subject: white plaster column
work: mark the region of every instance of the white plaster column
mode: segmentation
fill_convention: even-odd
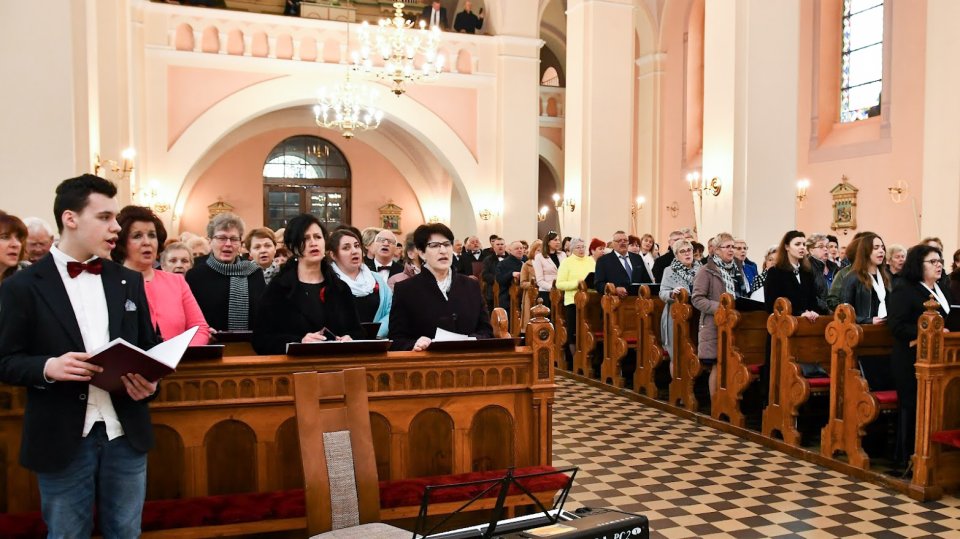
[[[797,116],[796,112],[799,52],[799,0],[783,0],[776,2],[765,0],[720,0],[707,2],[705,7],[703,179],[718,177],[722,184],[721,195],[704,194],[699,236],[703,242],[711,235],[725,230],[745,239],[756,249],[778,242],[786,231],[794,228],[796,223],[795,188],[797,168]]]
[[[565,197],[576,200],[576,211],[566,212],[562,229],[564,235],[607,238],[618,229],[629,230],[634,168],[634,8],[632,0],[570,0],[567,13],[567,74],[565,144]]]
[[[522,239],[532,241],[537,235],[539,128],[539,52],[542,42],[538,37],[536,3],[531,2],[511,3],[510,24],[505,28],[510,34],[497,36],[499,47],[497,77],[497,139],[496,143],[497,167],[496,173],[500,188],[500,209],[502,230],[497,231],[508,241]]]
[[[644,208],[639,211],[635,218],[638,234],[653,233],[655,237],[663,237],[663,231],[654,231],[654,224],[659,222],[659,208],[664,206],[655,202],[660,201],[659,184],[661,151],[660,153],[661,92],[663,65],[666,58],[665,53],[656,52],[645,55],[636,60],[637,71],[636,120],[636,175],[634,197],[643,196],[646,200]]]
[[[924,113],[924,131],[921,236],[939,236],[945,244],[945,258],[949,260],[953,250],[960,245],[960,130],[960,103],[956,98],[956,89],[960,83],[960,71],[955,66],[960,53],[960,34],[956,29],[956,21],[960,20],[960,3],[952,0],[929,0],[927,4],[926,55]]]

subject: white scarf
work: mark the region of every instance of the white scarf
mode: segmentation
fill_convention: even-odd
[[[452,270],[448,270],[446,277],[441,281],[437,281],[438,286],[445,299],[449,301],[448,294],[452,284]]]
[[[936,299],[946,314],[950,314],[950,306],[939,286],[936,282],[933,290],[930,290],[925,284],[921,282],[922,285],[935,296]]]
[[[331,266],[336,274],[348,285],[354,297],[364,297],[373,293],[377,283],[371,270],[364,264],[360,264],[360,272],[355,280],[344,273],[342,269],[338,266],[336,262],[332,262]]]
[[[879,269],[873,277],[873,289],[879,300],[878,318],[887,318],[887,309],[885,304],[885,300],[887,293],[881,273]]]
[[[641,257],[647,269],[648,275],[653,279],[653,268],[655,261],[654,257],[653,257],[652,253],[648,252],[649,253],[642,253]]]

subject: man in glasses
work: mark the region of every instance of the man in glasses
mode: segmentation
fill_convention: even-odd
[[[649,274],[641,256],[628,251],[629,237],[624,231],[617,231],[613,237],[613,251],[603,256],[597,261],[595,273],[595,282],[596,290],[602,294],[607,283],[614,283],[618,296],[636,295],[640,283],[652,283],[653,279]]]
[[[395,246],[397,242],[395,234],[387,228],[377,233],[371,245],[374,256],[373,259],[364,258],[364,262],[373,272],[378,272],[383,276],[385,280],[392,276],[403,272],[403,265],[395,260]]]

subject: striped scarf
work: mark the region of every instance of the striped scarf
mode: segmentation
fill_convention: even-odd
[[[692,267],[685,266],[678,258],[674,258],[670,266],[673,271],[674,275],[684,282],[688,290],[692,289],[693,282],[696,274],[701,265],[699,260],[694,260]]]
[[[206,264],[221,275],[230,277],[230,282],[228,312],[228,331],[243,331],[249,329],[249,318],[248,313],[250,304],[249,299],[248,277],[260,268],[254,262],[247,260],[239,260],[232,264],[225,264],[219,261],[211,254],[207,259]]]
[[[736,297],[741,296],[737,292],[736,278],[737,272],[736,264],[732,261],[728,264],[725,264],[717,255],[713,255],[712,260],[719,270],[723,280],[726,291]]]

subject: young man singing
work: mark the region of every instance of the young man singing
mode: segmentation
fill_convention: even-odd
[[[154,442],[147,402],[155,395],[157,385],[134,373],[123,377],[125,391],[110,394],[90,384],[91,376],[103,369],[88,362],[90,352],[118,337],[146,349],[157,343],[140,274],[109,261],[118,236],[116,185],[102,178],[88,174],[61,182],[56,191],[54,214],[61,239],[48,256],[15,275],[0,288],[0,382],[28,387],[20,459],[21,465],[37,473],[41,497],[42,514],[50,537],[90,537],[93,527],[92,515],[96,500],[101,534],[108,539],[138,537],[145,492],[147,454]]]

